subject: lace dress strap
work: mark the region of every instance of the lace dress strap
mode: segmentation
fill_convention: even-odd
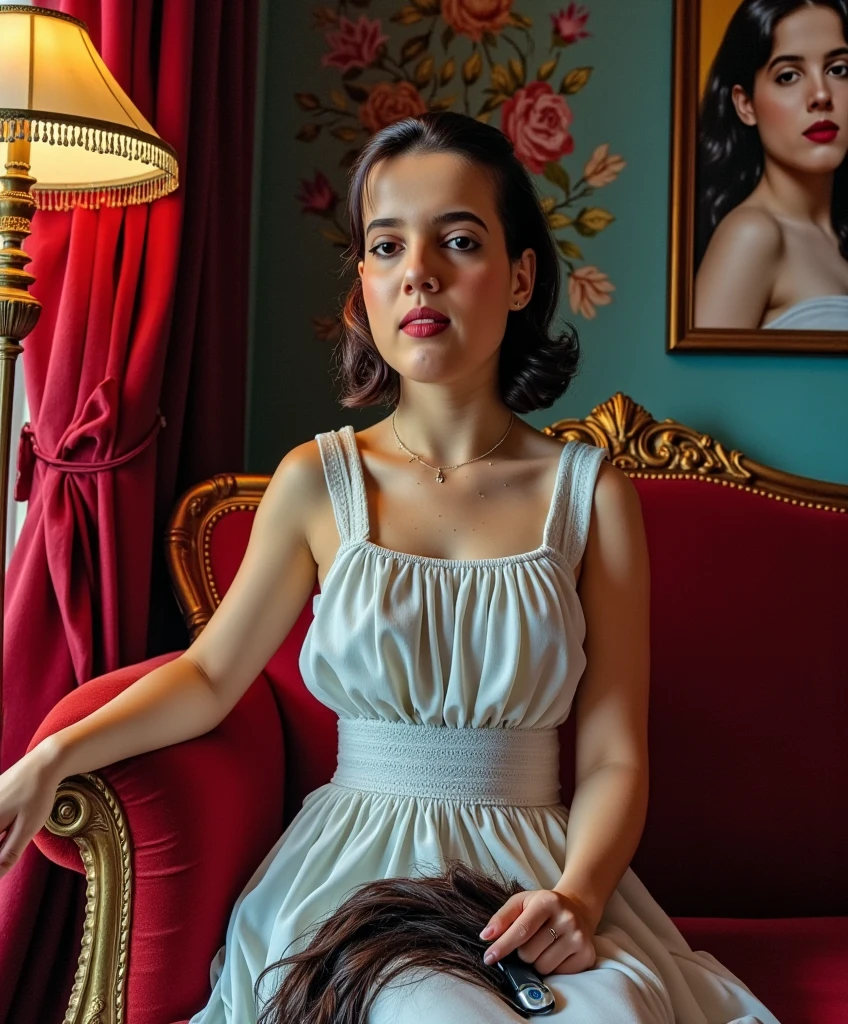
[[[545,543],[563,554],[571,568],[575,569],[583,555],[588,537],[594,489],[601,462],[609,456],[607,450],[579,441],[568,441],[565,446],[547,528]]]
[[[336,522],[342,545],[369,538],[367,500],[361,463],[359,459],[353,427],[349,425],[337,430],[317,434],[315,438],[318,444]]]

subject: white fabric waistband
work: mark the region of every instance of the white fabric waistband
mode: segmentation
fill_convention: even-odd
[[[338,721],[339,744],[337,769],[331,781],[339,786],[386,794],[502,805],[540,806],[560,803],[559,733],[557,728],[530,729],[510,728],[458,728],[359,718],[351,719],[340,717]]]

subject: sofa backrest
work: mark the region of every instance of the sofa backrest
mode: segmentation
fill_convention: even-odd
[[[674,916],[797,916],[848,914],[844,874],[848,844],[848,781],[845,752],[848,727],[848,666],[842,638],[848,614],[848,487],[791,476],[756,463],[682,424],[657,420],[620,393],[581,420],[563,420],[545,429],[554,436],[608,446],[613,462],[630,475],[640,495],[650,549],[652,638],[649,812],[633,869],[665,910]],[[236,573],[267,477],[218,476],[191,489],[176,508],[169,528],[168,553],[175,593],[194,637],[200,632]],[[297,667],[298,653],[312,616],[310,598],[297,623],[256,684],[272,686],[280,709],[286,744],[286,824],[295,815],[305,794],[330,779],[336,764],[336,716],[307,692]],[[568,805],[573,792],[574,715],[561,727],[563,800]]]

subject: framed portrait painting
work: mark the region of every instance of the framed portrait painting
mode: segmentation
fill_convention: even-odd
[[[812,6],[802,0],[675,0],[669,277],[669,350],[848,353],[848,0],[820,0]]]

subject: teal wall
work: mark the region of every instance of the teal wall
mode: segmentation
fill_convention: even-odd
[[[672,0],[588,0],[590,37],[566,51],[567,63],[595,66],[589,85],[571,100],[575,151],[564,162],[578,170],[601,141],[628,162],[620,177],[592,199],[615,213],[615,223],[585,244],[587,262],[600,266],[615,284],[614,301],[590,320],[573,316],[564,300],[560,314],[576,324],[584,348],[583,371],[557,406],[526,417],[537,427],[566,416],[582,416],[619,389],[631,396],[659,420],[671,416],[762,462],[795,473],[848,484],[848,358],[842,356],[673,354],[666,352],[667,310],[667,268]],[[345,172],[338,168],[339,142],[323,138],[307,144],[293,138],[307,118],[292,99],[295,92],[311,91],[324,96],[339,83],[338,73],[320,66],[327,43],[312,26],[312,3],[268,0],[264,33],[265,53],[254,255],[254,294],[247,458],[249,471],[270,473],[287,450],[318,432],[351,422],[359,429],[385,414],[382,410],[347,411],[338,405],[331,375],[331,344],[314,340],[310,317],[331,312],[344,287],[339,275],[339,252],[319,235],[319,218],[303,216],[296,198],[299,180],[323,169],[342,192]],[[569,5],[561,0],[521,0],[514,8],[535,19],[538,52],[546,56],[551,15]],[[367,8],[348,7],[351,16],[382,17],[385,27],[402,3],[373,0]],[[406,38],[411,29],[385,28]]]

